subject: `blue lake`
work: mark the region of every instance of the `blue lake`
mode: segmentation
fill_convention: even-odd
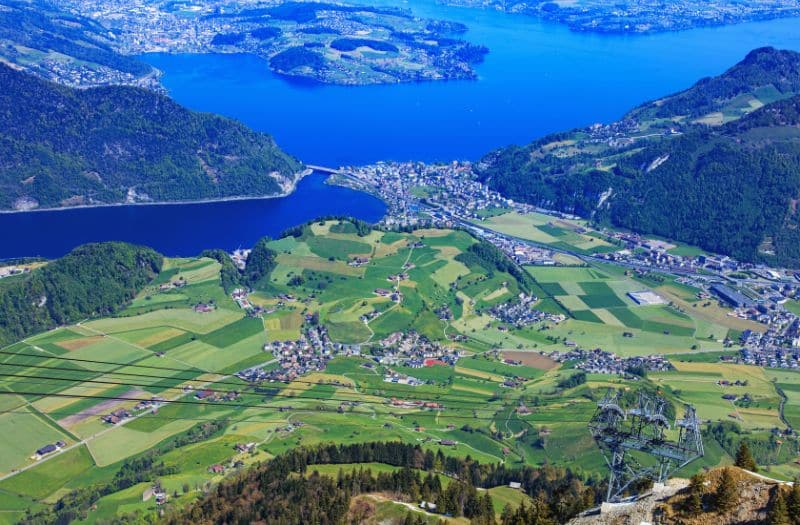
[[[2,237],[0,244],[0,259],[24,256],[58,257],[76,246],[87,242],[119,240],[150,246],[167,255],[195,255],[207,248],[222,248],[228,250],[251,246],[263,235],[276,236],[287,228],[324,215],[348,215],[372,222],[378,220],[386,210],[383,202],[371,195],[340,187],[325,184],[326,175],[314,174],[303,179],[294,193],[286,198],[242,200],[206,203],[120,206],[5,214],[0,214],[0,230]]]
[[[274,135],[283,148],[308,163],[333,166],[388,160],[431,160],[477,159],[489,150],[512,143],[525,143],[546,133],[617,118],[633,106],[687,87],[702,77],[721,73],[755,48],[768,45],[800,51],[800,18],[643,36],[621,36],[575,33],[558,24],[542,23],[530,17],[444,6],[432,0],[371,0],[372,4],[397,5],[411,9],[416,15],[461,21],[471,28],[465,38],[491,48],[485,62],[477,67],[480,80],[351,87],[323,85],[272,75],[263,59],[240,55],[148,55],[144,58],[164,72],[163,83],[176,100],[194,109],[225,114]],[[34,255],[57,256],[84,242],[106,240],[126,240],[150,245],[169,255],[191,255],[209,247],[232,248],[251,245],[261,235],[275,235],[286,227],[325,214],[347,214],[374,221],[382,214],[383,204],[370,196],[324,185],[319,175],[304,180],[295,194],[285,199],[228,202],[211,204],[121,207],[0,215],[0,258]]]
[[[387,0],[378,3],[400,5],[420,15],[461,21],[471,29],[464,38],[490,47],[485,62],[477,67],[478,81],[451,81],[369,86],[334,86],[287,79],[271,73],[265,61],[253,56],[219,55],[149,55],[144,58],[164,72],[163,83],[175,99],[192,108],[225,114],[274,135],[281,146],[307,163],[335,166],[366,163],[383,159],[428,161],[478,158],[489,150],[513,143],[525,143],[548,132],[615,119],[637,104],[686,88],[703,77],[718,74],[743,58],[749,50],[765,45],[800,50],[800,19],[789,19],[643,36],[598,35],[572,32],[560,25],[541,22],[531,17],[438,5],[432,0],[419,0],[409,3]]]

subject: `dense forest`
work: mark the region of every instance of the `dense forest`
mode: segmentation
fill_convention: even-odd
[[[143,286],[153,279],[160,270],[163,257],[152,249],[123,243],[112,242],[91,244],[80,246],[65,256],[27,274],[0,280],[0,345],[5,345],[42,331],[89,317],[113,314],[129,302]]]
[[[275,525],[315,524],[332,525],[355,521],[349,516],[351,499],[360,494],[379,492],[393,495],[397,500],[417,503],[421,500],[435,502],[438,513],[455,517],[465,516],[475,525],[497,525],[489,495],[476,490],[518,482],[535,503],[520,510],[510,508],[501,516],[500,525],[552,524],[565,522],[598,501],[602,493],[602,484],[593,479],[585,479],[573,471],[548,467],[509,468],[503,465],[482,464],[469,458],[456,458],[400,442],[369,442],[349,445],[333,444],[295,448],[220,484],[201,501],[166,518],[165,523],[172,525],[187,523],[267,523]],[[341,471],[336,478],[318,475],[312,465],[362,463],[383,463],[402,468],[393,472],[372,473],[369,469]],[[451,478],[446,488],[437,474],[443,474]]]
[[[616,194],[610,199],[607,214],[613,224],[677,239],[744,260],[772,259],[779,264],[791,265],[800,262],[800,238],[794,225],[797,218],[792,202],[800,193],[800,131],[787,126],[761,126],[751,121],[765,121],[764,116],[787,106],[794,113],[800,105],[800,96],[770,105],[718,131],[701,130],[651,146],[620,163],[616,171],[620,181],[614,185]],[[774,258],[759,248],[771,239]],[[655,159],[666,159],[655,169],[649,169]]]
[[[270,239],[265,237],[256,242],[248,257],[244,273],[243,281],[254,289],[268,285],[271,273],[277,265],[276,257],[277,253],[268,246]]]
[[[795,199],[800,195],[800,95],[800,53],[763,48],[750,53],[745,60],[721,76],[701,81],[689,90],[643,106],[631,112],[617,128],[622,129],[641,118],[664,118],[667,112],[674,117],[678,132],[666,132],[662,137],[599,150],[588,129],[547,136],[525,147],[514,146],[489,154],[481,165],[481,176],[491,187],[514,199],[588,217],[639,232],[665,236],[748,261],[763,261],[785,265],[800,264],[800,218],[796,213]],[[740,97],[768,91],[771,103],[720,125],[690,124],[682,119],[732,107]],[[547,145],[576,139],[594,144],[571,155],[547,155]]]
[[[81,204],[124,202],[129,196],[139,200],[182,200],[277,194],[293,182],[302,165],[280,150],[269,135],[255,132],[236,122],[217,116],[189,111],[168,98],[143,89],[117,86],[78,90],[56,85],[6,66],[0,66],[0,181],[0,209],[29,206],[54,207]]]

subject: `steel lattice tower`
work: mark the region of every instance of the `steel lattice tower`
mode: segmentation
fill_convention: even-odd
[[[624,406],[620,391],[610,389],[599,403],[596,411],[589,424],[589,428],[610,469],[609,485],[606,501],[619,502],[623,494],[635,481],[646,479],[664,483],[672,473],[704,455],[699,420],[693,407],[686,404],[683,417],[677,420],[672,428],[664,413],[668,402],[660,396],[640,392],[635,403],[628,407]],[[670,440],[666,433],[673,429],[677,431],[677,439]]]

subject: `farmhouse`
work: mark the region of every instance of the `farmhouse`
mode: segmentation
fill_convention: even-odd
[[[37,460],[41,459],[42,457],[57,451],[65,446],[65,442],[61,441],[57,441],[57,442],[50,444],[44,446],[38,449],[34,457]]]
[[[195,305],[193,309],[196,313],[206,313],[211,312],[215,309],[214,305],[210,304],[202,303],[198,303],[200,304]]]
[[[201,400],[205,400],[212,401],[216,400],[215,394],[212,390],[208,389],[203,390],[199,391],[195,394],[196,399]]]
[[[101,417],[102,421],[110,424],[115,425],[126,419],[131,417],[131,413],[125,409],[119,409],[107,415]]]
[[[236,451],[241,453],[248,452],[254,449],[256,445],[256,443],[252,442],[248,443],[237,443],[234,447]]]
[[[364,257],[357,257],[348,263],[349,266],[356,267],[360,267],[365,265],[369,263],[369,259]]]

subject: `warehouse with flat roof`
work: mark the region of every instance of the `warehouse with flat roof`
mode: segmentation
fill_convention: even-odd
[[[711,291],[725,302],[737,308],[742,307],[749,308],[754,306],[755,302],[751,299],[743,294],[727,286],[719,284],[715,284],[710,287]]]

